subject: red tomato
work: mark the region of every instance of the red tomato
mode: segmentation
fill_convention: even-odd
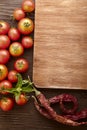
[[[12,109],[14,104],[13,100],[10,98],[6,97],[2,99],[1,98],[0,105],[1,109],[4,111],[8,111]]]
[[[27,36],[26,36],[22,38],[22,44],[24,48],[31,48],[33,44],[33,39],[31,37]]]
[[[15,102],[19,105],[23,105],[27,103],[28,99],[27,99],[26,95],[22,94],[18,97],[20,98],[18,99],[15,98]]]
[[[7,22],[3,21],[0,21],[0,35],[3,34],[7,34],[10,28],[10,26]]]
[[[25,17],[25,13],[21,8],[17,8],[16,10],[15,8],[13,15],[15,19],[19,21],[20,20],[24,18]]]
[[[8,36],[6,35],[0,35],[0,49],[4,49],[8,48],[10,44],[10,40]]]
[[[24,50],[23,45],[22,47],[21,43],[17,42],[14,42],[10,45],[9,50],[10,54],[15,57],[17,57],[23,54]]]
[[[32,0],[24,0],[22,4],[22,9],[26,12],[30,12],[34,11],[35,7],[34,1]]]
[[[18,29],[14,28],[11,28],[8,33],[9,38],[13,41],[19,40],[20,36],[20,31],[19,33]]]
[[[22,58],[19,59],[18,58],[14,64],[14,67],[17,72],[22,73],[27,71],[29,67],[28,61],[26,59]]]
[[[6,66],[2,64],[0,64],[0,81],[4,80],[6,78],[8,74],[8,70]]]
[[[17,80],[17,71],[15,70],[11,70],[10,72],[9,70],[8,76],[8,80],[13,83],[16,82],[17,82],[18,78]]]
[[[4,94],[8,94],[8,92],[4,92],[3,89],[11,89],[12,87],[12,86],[11,82],[7,80],[2,80],[4,81],[0,82],[0,89],[2,89],[2,92],[0,93]]]
[[[34,25],[32,20],[28,18],[23,18],[23,19],[19,21],[18,25],[18,29],[20,32],[21,33],[25,35],[26,35],[30,34],[33,30],[34,29]]]
[[[10,57],[10,55],[8,51],[9,50],[7,50],[3,49],[5,50],[0,50],[0,64],[5,64],[9,61]]]

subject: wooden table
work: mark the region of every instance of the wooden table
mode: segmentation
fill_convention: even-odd
[[[41,115],[37,112],[34,106],[33,100],[31,98],[29,102],[24,106],[21,107],[16,105],[15,106],[13,110],[9,112],[5,113],[0,110],[0,130],[34,130],[78,130],[87,130],[87,126],[73,127],[63,125],[47,119]],[[69,93],[74,95],[78,98],[79,106],[80,106],[79,109],[86,108],[87,106],[87,91],[79,90],[74,90],[56,89],[40,89],[46,96],[48,98],[53,96],[56,95],[63,93]],[[0,20],[5,20],[13,25],[14,23],[14,21],[12,22],[11,23],[9,15],[12,15],[13,10],[17,7],[20,7],[22,0],[4,0],[0,1]],[[30,51],[27,50],[24,55],[23,57],[25,57],[29,60],[30,64],[30,68],[28,72],[24,75],[22,76],[27,77],[28,73],[32,79],[32,73],[33,49],[28,50]],[[8,65],[9,69],[12,69],[13,67],[14,60],[12,60]],[[59,112],[58,107],[58,105],[54,106],[57,112]],[[30,14],[32,15],[30,16],[33,20],[34,17],[34,14]]]

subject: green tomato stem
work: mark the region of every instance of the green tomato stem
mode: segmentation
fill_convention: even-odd
[[[0,89],[0,92],[7,92],[12,94],[16,97],[14,98],[18,98],[19,97],[21,93],[28,93],[35,92],[36,97],[37,96],[42,92],[39,91],[35,88],[33,83],[31,82],[29,77],[28,76],[28,80],[23,80],[21,74],[18,73],[17,75],[18,79],[18,81],[15,87],[10,89],[5,89],[4,87]]]

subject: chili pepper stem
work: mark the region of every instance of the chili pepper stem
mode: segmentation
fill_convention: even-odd
[[[28,79],[31,84],[36,96],[38,96],[41,92],[36,89],[30,79],[29,75],[28,74]]]
[[[35,96],[34,95],[30,96],[36,101],[34,102],[38,102]]]
[[[36,96],[40,95],[41,93],[42,92],[38,91],[34,86],[33,89],[35,93]]]

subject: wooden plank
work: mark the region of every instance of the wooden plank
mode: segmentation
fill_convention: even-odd
[[[36,0],[35,25],[35,34],[34,55],[34,61],[33,80],[36,86],[42,88],[56,88],[83,89],[87,89],[87,0],[52,0]]]

